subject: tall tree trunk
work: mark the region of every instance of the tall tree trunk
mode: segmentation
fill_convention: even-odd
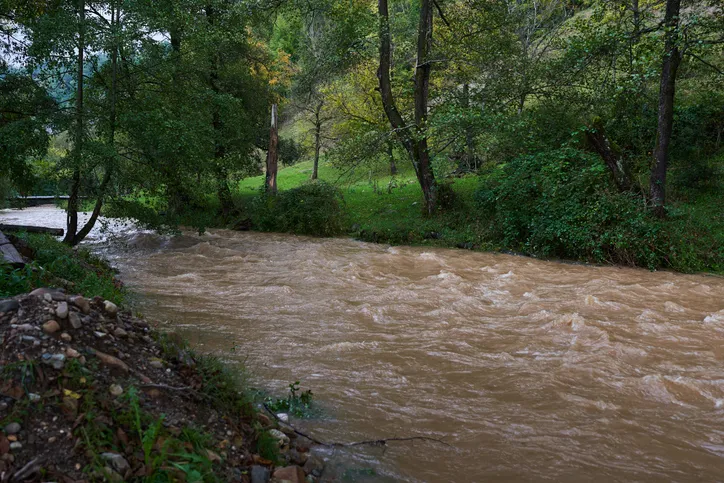
[[[418,165],[417,174],[423,193],[426,205],[426,210],[429,215],[433,214],[436,206],[437,192],[428,146],[427,129],[427,114],[429,91],[429,82],[431,67],[429,56],[432,44],[433,18],[432,0],[421,0],[420,19],[418,29],[417,52],[417,62],[415,76],[415,120],[417,132],[415,148]]]
[[[586,132],[586,138],[590,148],[598,154],[604,161],[611,173],[618,190],[622,192],[633,190],[634,184],[631,179],[630,172],[621,152],[611,143],[606,134],[603,124],[600,120],[596,120],[593,124]]]
[[[117,102],[118,49],[119,51],[117,31],[120,13],[113,3],[111,5],[111,32],[113,40],[112,44],[111,61],[111,83],[109,91],[109,98],[110,102],[109,111],[109,119],[108,144],[112,152],[115,153],[115,141]],[[111,159],[108,159],[105,173],[96,194],[96,202],[90,217],[78,233],[74,234],[70,244],[75,245],[81,242],[90,232],[93,228],[100,214],[103,205],[105,194],[113,173],[113,165],[115,161],[115,154],[112,154]]]
[[[378,0],[380,51],[379,67],[377,73],[384,110],[391,124],[411,158],[424,197],[426,213],[433,214],[437,200],[437,190],[428,147],[427,130],[427,104],[429,93],[429,82],[431,67],[429,56],[432,42],[433,22],[432,0],[422,0],[421,5],[417,44],[417,58],[415,74],[415,115],[414,132],[406,123],[396,107],[392,93],[390,75],[391,53],[391,37],[389,23],[389,13],[387,0]]]
[[[108,185],[112,176],[113,168],[109,166],[99,187],[95,205],[90,217],[81,230],[73,237],[72,245],[75,245],[81,242],[90,232],[94,226],[100,214],[103,205],[104,195]]]
[[[472,123],[466,120],[465,126],[466,148],[465,156],[464,156],[467,169],[470,170],[477,170],[477,165],[475,151],[473,129]],[[469,84],[465,83],[463,86],[463,107],[468,114],[470,104]]]
[[[166,191],[169,198],[169,210],[173,213],[177,214],[188,208],[192,201],[188,188],[178,174],[173,168],[173,161],[164,160],[163,162],[166,167],[162,170],[169,180],[166,184]],[[172,68],[172,84],[174,91],[174,95],[182,98],[181,72],[183,68],[181,54],[183,35],[183,30],[178,26],[179,22],[176,18],[172,18],[172,23],[169,28],[171,51],[170,59]],[[201,167],[197,175],[197,179],[200,184],[201,178]]]
[[[67,228],[63,242],[73,246],[78,224],[79,199],[81,183],[81,166],[83,154],[84,128],[83,102],[85,31],[85,0],[78,0],[77,6],[78,12],[78,27],[77,82],[75,107],[76,111],[73,156],[75,163],[67,208]]]
[[[380,45],[379,53],[380,55],[377,73],[380,88],[380,92],[384,111],[392,127],[399,137],[401,142],[410,155],[412,155],[413,149],[413,144],[409,129],[407,125],[396,106],[392,92],[390,75],[391,61],[391,37],[389,21],[388,4],[387,0],[378,0],[379,29]],[[413,164],[416,160],[413,157]]]
[[[311,179],[314,180],[318,179],[318,169],[320,153],[321,145],[321,126],[322,122],[321,117],[321,110],[324,102],[320,101],[317,106],[315,110],[315,152],[313,168]]]
[[[665,30],[665,50],[662,63],[659,98],[657,135],[650,181],[650,195],[653,212],[658,217],[663,218],[665,214],[665,198],[666,178],[670,144],[673,125],[673,119],[676,77],[681,60],[681,54],[678,46],[679,36],[678,29],[681,0],[667,0],[664,22]]]
[[[277,105],[273,103],[272,107],[270,131],[270,137],[269,148],[266,161],[266,171],[265,184],[266,192],[275,195],[277,192],[277,180],[276,182],[278,163],[278,141],[277,118]]]

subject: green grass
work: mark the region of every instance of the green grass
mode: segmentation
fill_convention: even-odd
[[[335,184],[342,191],[348,232],[352,235],[365,240],[399,244],[478,247],[488,249],[495,248],[480,236],[481,226],[474,218],[473,193],[478,185],[478,178],[474,176],[459,178],[450,181],[456,196],[455,207],[432,217],[425,216],[422,207],[422,193],[410,163],[398,162],[399,173],[393,176],[381,171],[361,168],[353,172],[342,172],[324,162],[320,162],[319,179]],[[285,190],[297,187],[309,181],[312,169],[312,161],[305,161],[278,171],[278,189]],[[258,194],[264,182],[263,175],[240,181],[238,194],[242,201]]]
[[[123,303],[126,293],[119,281],[115,279],[113,270],[106,263],[83,248],[71,248],[49,235],[20,233],[16,236],[26,243],[34,252],[33,262],[20,269],[14,269],[7,265],[0,264],[0,297],[7,297],[27,292],[35,288],[46,286],[64,287],[70,293],[76,293],[98,295],[117,304]]]

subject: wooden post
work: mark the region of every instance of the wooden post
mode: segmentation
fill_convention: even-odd
[[[273,103],[272,107],[270,133],[270,139],[269,148],[266,161],[266,174],[265,185],[267,193],[273,194],[277,194],[277,180],[276,182],[278,165],[278,138],[277,115],[277,105]]]

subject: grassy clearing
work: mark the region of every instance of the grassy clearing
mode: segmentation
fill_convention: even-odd
[[[430,218],[425,216],[421,208],[422,195],[412,168],[403,169],[395,176],[368,171],[353,173],[343,173],[325,163],[320,163],[319,178],[335,185],[340,189],[344,199],[343,208],[347,232],[364,240],[402,244],[446,246],[464,245],[471,249],[473,245],[486,249],[496,248],[479,235],[482,227],[474,218],[473,195],[478,183],[478,178],[473,176],[454,179],[452,186],[456,195],[452,209]],[[313,162],[307,161],[279,170],[278,183],[280,191],[296,188],[309,181]],[[238,193],[243,206],[258,193],[264,182],[263,175],[240,181]]]

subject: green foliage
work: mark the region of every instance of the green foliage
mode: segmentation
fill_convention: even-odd
[[[0,261],[0,297],[8,297],[27,292],[39,283],[39,278],[38,273],[33,265],[27,265],[22,268],[14,268],[3,261]]]
[[[522,252],[538,256],[584,260],[599,263],[612,263],[652,268],[673,267],[682,270],[696,270],[705,266],[683,237],[682,233],[663,223],[650,217],[641,198],[631,194],[617,193],[610,185],[606,168],[596,156],[569,147],[556,150],[518,157],[483,176],[483,184],[476,195],[483,218],[490,220],[489,235],[502,245]]]
[[[45,123],[54,105],[47,93],[38,85],[32,77],[9,71],[0,63],[0,179],[12,181],[15,187],[22,193],[27,194],[37,180],[33,175],[28,159],[33,156],[42,155],[48,147],[49,137]],[[7,194],[7,190],[0,189],[0,195]],[[5,202],[4,195],[1,202]]]
[[[216,357],[209,355],[194,355],[198,372],[202,378],[203,384],[200,390],[209,400],[216,407],[222,408],[232,413],[244,415],[249,415],[253,413],[250,396],[245,389],[246,385],[243,379],[244,374],[243,370],[235,369],[226,365]]]
[[[342,232],[344,219],[342,210],[343,200],[340,190],[327,182],[319,181],[307,183],[292,189],[281,191],[275,196],[262,193],[253,200],[248,208],[254,228],[263,231],[273,231],[320,236],[333,236]]]
[[[284,398],[274,398],[270,397],[265,400],[265,405],[271,410],[275,412],[284,412],[299,417],[305,417],[309,416],[312,409],[313,398],[313,394],[311,390],[301,391],[300,386],[300,380],[293,383],[289,384],[289,394]]]
[[[279,158],[284,166],[290,166],[295,164],[301,160],[304,154],[304,150],[300,143],[296,142],[294,139],[286,138],[280,138],[278,148]]]
[[[263,458],[276,463],[281,461],[279,444],[279,440],[266,431],[261,431],[258,435],[256,443],[256,452]]]
[[[191,427],[184,427],[178,436],[174,436],[166,431],[163,423],[165,418],[163,414],[155,419],[141,408],[138,390],[131,385],[121,400],[125,403],[125,409],[117,413],[115,418],[117,423],[131,427],[140,441],[147,473],[143,480],[148,483],[165,482],[175,481],[175,476],[169,469],[173,467],[182,471],[186,476],[186,481],[193,482],[215,482],[219,481],[213,473],[212,463],[209,459],[207,451],[211,444],[211,437]],[[159,449],[159,441],[163,441]]]

